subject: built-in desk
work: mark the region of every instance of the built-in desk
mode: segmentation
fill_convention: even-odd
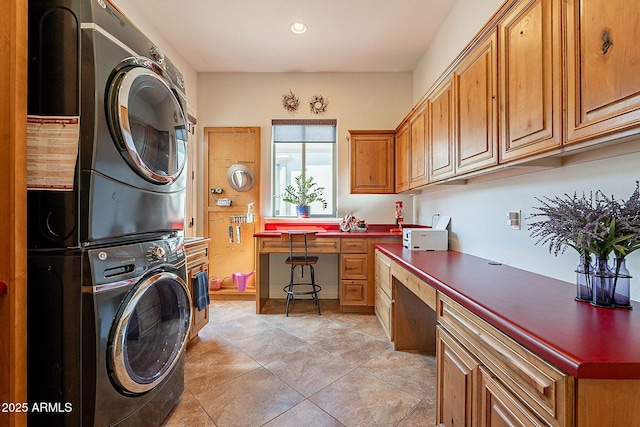
[[[504,265],[496,265],[485,259],[452,251],[434,252],[411,251],[399,245],[388,244],[375,247],[389,260],[395,303],[391,311],[393,327],[405,329],[392,331],[392,340],[401,337],[402,348],[413,339],[419,345],[434,343],[438,362],[437,418],[445,425],[464,425],[464,419],[496,419],[509,416],[525,425],[547,425],[567,427],[639,426],[640,420],[640,304],[633,302],[633,309],[605,309],[574,301],[576,285]],[[397,319],[407,319],[403,324],[412,326],[410,331]],[[430,303],[433,292],[436,296],[435,304]]]
[[[288,254],[290,242],[281,240],[281,233],[293,230],[303,230],[317,232],[317,238],[308,244],[309,252],[319,256],[330,255],[339,256],[339,265],[336,280],[339,286],[340,307],[342,311],[359,312],[373,312],[375,300],[375,280],[374,245],[385,243],[401,243],[402,236],[400,232],[390,232],[393,224],[369,224],[368,232],[341,232],[337,224],[298,223],[286,224],[279,223],[275,224],[265,224],[263,231],[254,234],[256,259],[256,312],[261,313],[269,298],[282,299],[285,294],[269,295],[270,254]],[[298,249],[303,250],[303,243],[297,243]],[[282,265],[277,268],[286,268]]]

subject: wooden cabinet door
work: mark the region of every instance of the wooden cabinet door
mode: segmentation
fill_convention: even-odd
[[[188,337],[188,340],[195,338],[200,330],[201,330],[209,323],[209,305],[202,310],[198,310],[194,302],[192,309],[192,322]],[[195,275],[206,270],[208,273],[208,263],[203,263],[187,271],[187,277],[190,283],[190,289],[192,296],[195,294],[194,288],[196,285]]]
[[[560,0],[526,0],[509,13],[498,25],[500,53],[500,102],[501,160],[507,161],[524,157],[561,146],[561,93],[562,73],[560,27]]]
[[[383,328],[385,333],[389,340],[393,341],[392,328],[392,305],[392,301],[382,289],[376,283],[375,304],[375,312],[378,319]]]
[[[428,157],[426,152],[427,146],[426,132],[427,128],[427,120],[426,105],[420,108],[411,116],[410,123],[410,185],[410,189],[416,188],[427,184],[427,174],[428,176],[427,161]]]
[[[428,182],[433,182],[453,176],[455,172],[454,164],[455,130],[453,80],[449,78],[437,88],[434,91],[428,100],[428,121],[429,125],[428,138],[429,170]]]
[[[456,170],[458,174],[472,171],[497,164],[498,159],[497,116],[497,70],[496,33],[492,33],[481,42],[464,60],[454,73],[455,79],[457,103],[457,127]]]
[[[537,418],[534,414],[521,404],[517,398],[498,381],[497,381],[487,369],[480,367],[480,390],[477,427],[542,427],[548,425]]]
[[[405,122],[397,131],[395,136],[396,142],[395,153],[396,157],[395,170],[395,174],[396,186],[395,191],[398,193],[409,190],[410,186],[409,181],[409,160],[410,156],[409,137],[410,136],[409,129],[409,123]]]
[[[640,38],[640,26],[637,21],[640,14],[640,2],[625,0],[567,0],[566,4],[567,88],[567,108],[566,131],[568,144],[618,133],[623,136],[640,132],[640,50],[637,45]]]
[[[392,297],[392,287],[391,283],[392,279],[391,272],[391,259],[385,255],[381,253],[376,250],[375,253],[375,274],[374,272],[376,286],[390,298]]]
[[[362,254],[356,254],[350,253],[350,254],[341,254],[341,279],[361,279],[368,280],[368,275],[367,262],[368,256],[366,253]]]
[[[394,131],[350,131],[351,157],[351,194],[383,194],[394,193],[395,189],[394,180]]]
[[[341,307],[350,306],[368,306],[368,280],[341,280]]]
[[[437,349],[437,388],[436,421],[440,426],[449,427],[476,427],[474,421],[476,417],[475,410],[478,389],[479,363],[471,354],[460,346],[440,325],[437,329],[436,343]]]

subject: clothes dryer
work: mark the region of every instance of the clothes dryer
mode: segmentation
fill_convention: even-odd
[[[101,426],[158,426],[176,404],[184,389],[184,356],[191,319],[192,303],[187,285],[183,239],[171,237],[164,240],[90,249],[30,251],[29,259],[28,292],[28,399],[30,407],[28,421],[30,426]]]
[[[165,233],[184,229],[187,146],[187,127],[184,79],[173,63],[108,0],[29,0],[29,66],[28,111],[32,124],[29,129],[28,202],[28,244],[30,248],[66,248],[95,246],[131,240],[150,240]],[[52,131],[42,135],[44,120],[61,121],[60,129],[73,136],[71,123],[79,123],[77,142],[77,159],[72,173],[58,168],[54,162],[62,144]]]

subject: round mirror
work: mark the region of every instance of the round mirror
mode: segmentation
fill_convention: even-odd
[[[237,191],[244,192],[250,190],[253,186],[253,181],[252,174],[249,168],[243,165],[238,164],[234,164],[228,169],[227,174],[227,179],[229,184],[233,189]]]

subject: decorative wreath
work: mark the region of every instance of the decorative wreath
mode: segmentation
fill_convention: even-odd
[[[286,110],[290,112],[296,112],[299,106],[299,97],[293,93],[290,88],[289,92],[282,95],[282,104],[285,109]]]
[[[311,113],[318,114],[323,114],[326,112],[329,102],[327,98],[325,98],[321,95],[316,94],[311,97],[309,101]]]

